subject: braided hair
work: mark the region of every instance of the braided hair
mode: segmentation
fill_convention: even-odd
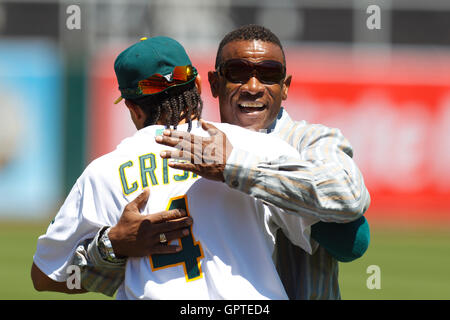
[[[154,125],[160,120],[164,123],[167,128],[173,126],[175,130],[179,122],[185,119],[188,124],[188,131],[191,131],[192,127],[192,118],[200,120],[203,107],[203,102],[197,89],[194,82],[187,85],[172,87],[165,91],[154,95],[148,95],[135,99],[128,99],[132,102],[137,105],[143,110],[147,117],[144,126]]]

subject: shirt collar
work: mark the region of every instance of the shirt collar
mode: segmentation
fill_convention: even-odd
[[[287,123],[291,121],[292,121],[290,117],[286,111],[282,106],[276,118],[272,123],[272,124],[267,127],[267,133],[277,132]]]

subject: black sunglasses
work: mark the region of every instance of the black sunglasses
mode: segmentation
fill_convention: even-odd
[[[280,83],[282,79],[284,79],[286,72],[285,68],[281,62],[270,60],[266,60],[256,63],[254,63],[244,59],[230,59],[219,65],[217,71],[229,81],[235,83],[247,83],[250,78],[254,76],[262,83],[267,84],[273,84]]]

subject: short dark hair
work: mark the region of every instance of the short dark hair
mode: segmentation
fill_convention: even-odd
[[[144,126],[148,126],[156,124],[161,119],[166,127],[168,128],[172,126],[176,129],[179,122],[184,119],[189,123],[188,130],[189,132],[192,127],[191,119],[193,114],[195,119],[200,119],[203,107],[203,102],[197,88],[193,82],[187,89],[186,86],[175,87],[171,88],[165,92],[153,95],[149,95],[134,99],[127,99],[140,107],[145,113],[147,117]],[[164,115],[164,119],[160,118]]]
[[[265,27],[260,25],[253,24],[249,24],[240,27],[226,34],[220,43],[219,46],[216,57],[215,66],[216,70],[218,68],[222,58],[222,50],[225,45],[229,43],[234,41],[251,40],[259,40],[267,42],[273,43],[280,47],[283,55],[283,64],[286,64],[284,51],[279,39],[272,31]]]

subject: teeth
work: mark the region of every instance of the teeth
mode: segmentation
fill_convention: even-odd
[[[260,108],[264,106],[264,104],[260,102],[245,102],[240,104],[239,103],[240,107],[249,108]]]
[[[265,109],[265,105],[262,103],[260,102],[250,101],[248,102],[244,102],[239,104],[240,111],[244,113],[251,113],[263,111]]]

